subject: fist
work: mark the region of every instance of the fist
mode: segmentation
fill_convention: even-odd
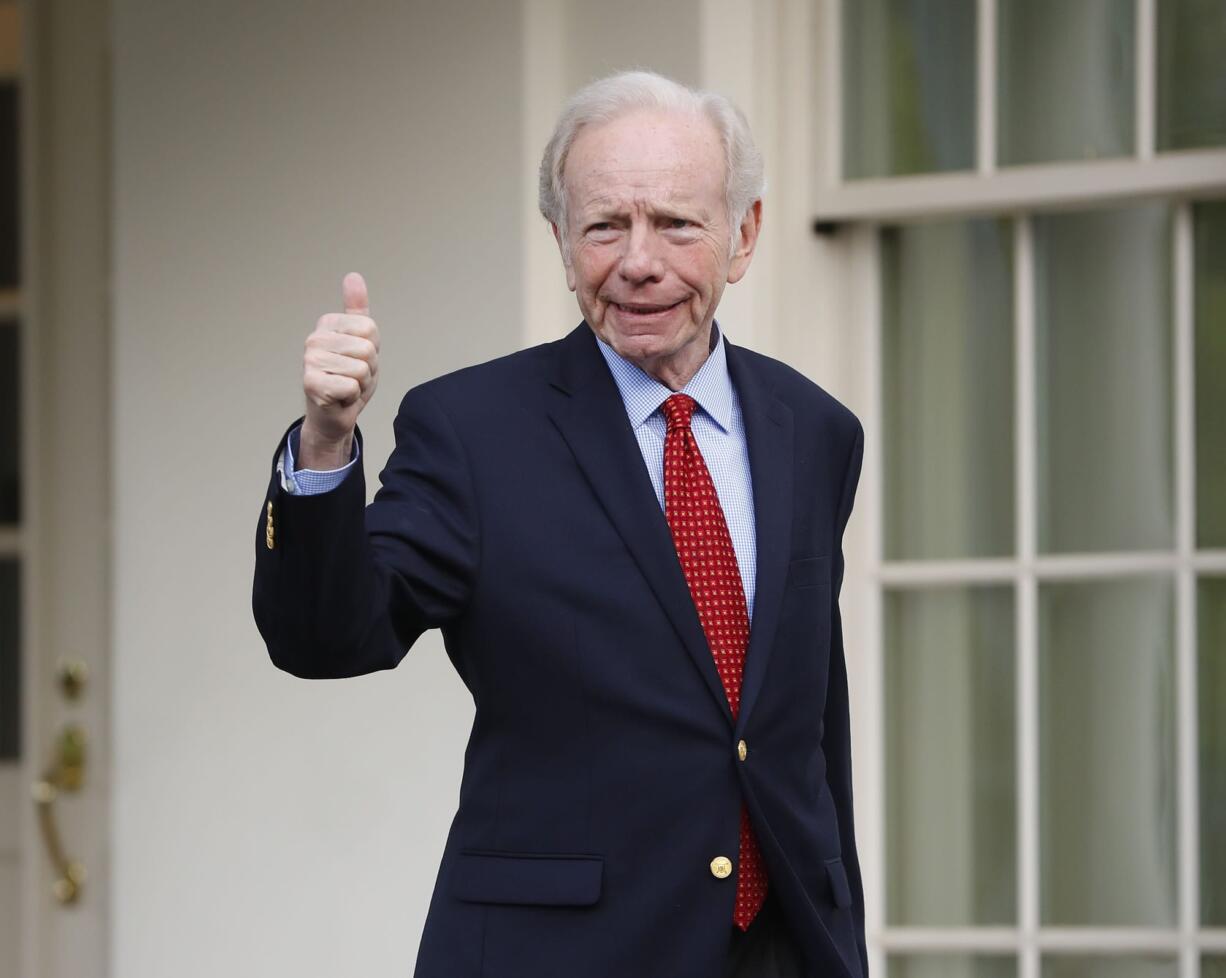
[[[306,400],[306,413],[301,435],[301,459],[298,465],[304,468],[336,468],[348,462],[358,416],[375,391],[378,373],[379,334],[375,321],[370,317],[366,283],[360,274],[353,271],[344,277],[342,288],[344,312],[324,314],[305,341],[303,384]]]

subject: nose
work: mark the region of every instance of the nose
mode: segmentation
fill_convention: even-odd
[[[634,284],[640,284],[660,280],[663,275],[663,263],[659,254],[657,236],[651,228],[637,222],[631,226],[619,265],[619,274],[625,280]]]

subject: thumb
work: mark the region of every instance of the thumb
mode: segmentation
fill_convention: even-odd
[[[342,288],[344,310],[345,314],[369,315],[369,304],[366,284],[362,275],[356,272],[351,272],[344,276]]]

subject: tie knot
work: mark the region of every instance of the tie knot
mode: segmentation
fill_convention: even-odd
[[[692,397],[682,393],[676,393],[667,398],[661,406],[666,419],[668,430],[689,427],[696,403]]]

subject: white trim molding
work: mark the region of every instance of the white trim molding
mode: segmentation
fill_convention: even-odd
[[[983,174],[964,172],[861,180],[818,189],[815,221],[831,222],[871,220],[888,221],[910,218],[982,214],[1091,206],[1097,203],[1147,196],[1226,196],[1226,149],[1169,152],[1151,160],[1127,159],[1018,166]]]

